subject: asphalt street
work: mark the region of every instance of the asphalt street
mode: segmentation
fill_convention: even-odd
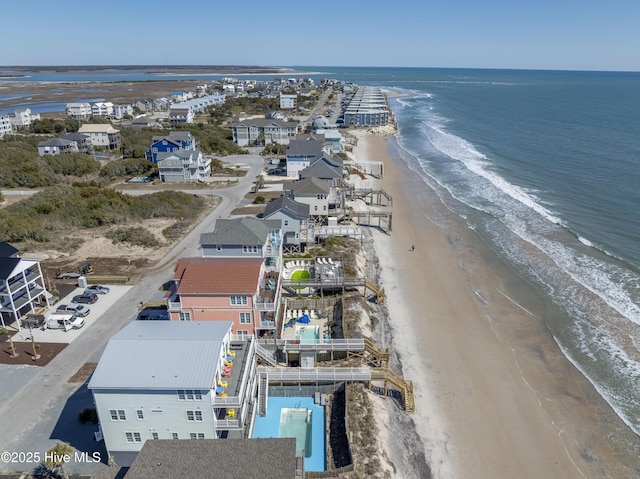
[[[199,256],[199,240],[201,233],[212,231],[217,218],[226,218],[249,191],[256,176],[264,169],[264,159],[256,154],[240,156],[237,160],[250,167],[248,174],[234,187],[214,191],[222,200],[218,206],[162,259],[152,268],[150,273],[128,291],[85,331],[46,366],[37,369],[35,373],[33,367],[25,369],[22,377],[19,369],[0,368],[0,382],[4,384],[12,383],[17,386],[15,393],[9,397],[1,396],[3,400],[0,404],[0,452],[37,453],[41,456],[59,441],[67,441],[79,451],[89,453],[98,452],[105,463],[104,443],[93,442],[93,433],[98,426],[80,424],[76,415],[86,407],[93,407],[92,398],[85,385],[81,386],[68,384],[68,380],[84,363],[98,361],[110,337],[126,324],[135,319],[140,302],[152,297],[164,282],[171,278],[174,264],[179,257]],[[69,473],[92,474],[100,464],[78,457],[68,467]],[[31,470],[39,464],[27,461],[0,462],[0,472],[6,472]],[[225,158],[233,162],[235,158]]]

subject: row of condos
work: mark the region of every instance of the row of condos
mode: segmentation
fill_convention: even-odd
[[[372,87],[362,87],[356,91],[344,113],[344,125],[347,127],[352,126],[356,127],[381,126],[387,125],[389,121],[389,110],[385,96],[381,89]]]

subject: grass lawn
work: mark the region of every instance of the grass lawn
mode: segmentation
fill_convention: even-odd
[[[311,277],[310,273],[308,270],[304,269],[297,269],[299,270],[295,270],[291,275],[291,280],[298,279],[307,279]]]

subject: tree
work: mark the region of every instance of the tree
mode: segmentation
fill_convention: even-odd
[[[45,456],[44,461],[45,466],[55,474],[59,468],[62,475],[65,479],[68,479],[68,473],[66,469],[66,463],[70,461],[74,453],[74,449],[68,444],[63,442],[59,442],[52,448],[48,450]]]
[[[256,177],[254,188],[254,192],[257,193],[260,189],[260,188],[264,187],[265,183],[264,176],[261,174]]]

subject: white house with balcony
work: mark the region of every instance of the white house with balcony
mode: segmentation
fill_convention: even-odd
[[[9,114],[11,121],[13,129],[17,129],[29,127],[33,121],[40,119],[40,114],[33,114],[30,108],[22,108],[24,109],[19,109]]]
[[[76,102],[74,103],[68,103],[65,110],[68,117],[73,119],[84,120],[89,119],[92,115],[92,107],[90,103],[84,102]]]
[[[114,106],[112,102],[96,102],[91,106],[92,116],[112,117],[113,113]]]
[[[280,94],[280,109],[296,109],[297,105],[297,95],[293,94]]]
[[[101,433],[109,456],[118,466],[129,467],[146,441],[160,439],[186,440],[197,439],[219,439],[231,434],[248,438],[257,386],[254,338],[237,338],[232,335],[230,321],[133,321],[111,337],[89,382],[99,420]]]
[[[20,258],[18,254],[18,250],[8,243],[0,242],[0,321],[4,327],[15,321],[17,329],[20,329],[19,318],[41,306],[50,306],[49,300],[50,294],[46,289],[39,260]]]
[[[157,153],[157,162],[159,173],[159,178],[164,182],[176,182],[193,183],[204,182],[211,176],[211,159],[203,156],[201,151],[181,150],[170,152]]]
[[[101,147],[112,150],[121,148],[121,139],[119,130],[115,129],[111,124],[82,124],[77,132],[88,136],[93,147]]]

